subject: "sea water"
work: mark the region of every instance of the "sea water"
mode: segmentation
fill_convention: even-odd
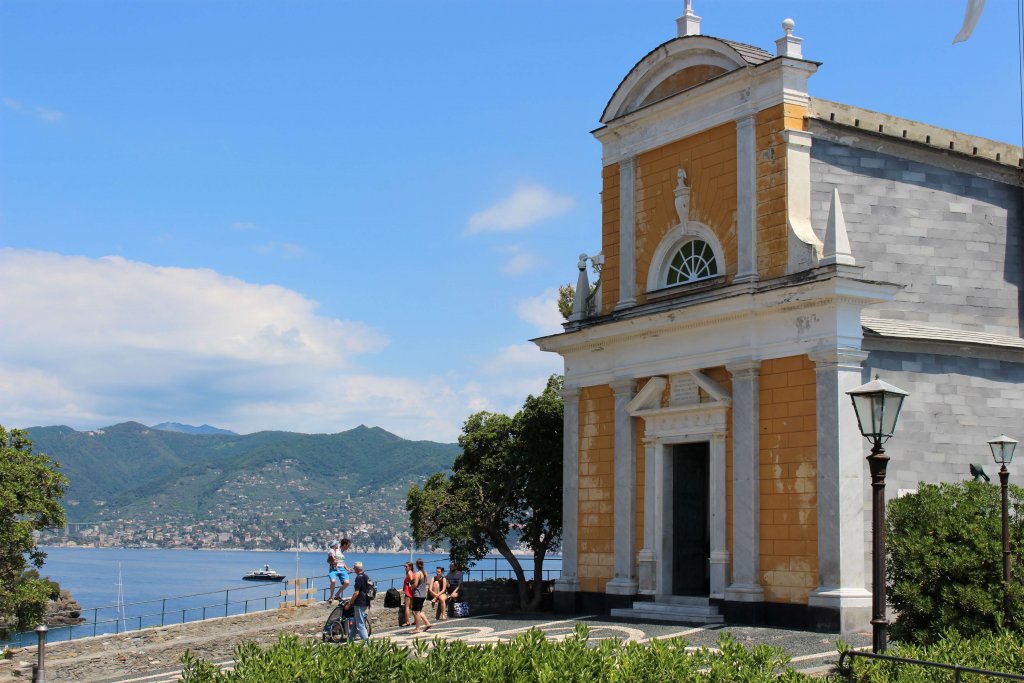
[[[323,601],[328,586],[326,552],[298,552],[45,547],[47,558],[41,574],[57,582],[79,602],[86,622],[78,626],[51,629],[49,639],[53,641],[275,608],[287,598],[279,596],[281,591],[294,588],[287,583],[296,576],[296,560],[299,577],[310,580],[302,585],[316,589],[309,597]],[[404,563],[411,559],[408,553],[362,553],[351,551],[345,554],[348,566],[359,560],[382,594],[390,586],[401,588]],[[513,576],[508,562],[498,555],[476,562],[467,577],[473,579]],[[244,574],[266,565],[287,577],[284,582],[252,582],[241,580]],[[447,571],[447,555],[416,552],[412,558],[422,558],[429,576],[440,565]],[[552,557],[544,563],[549,576],[556,576],[561,565],[560,557]],[[532,558],[523,557],[520,561],[528,578],[532,578]],[[118,600],[119,582],[122,601]]]

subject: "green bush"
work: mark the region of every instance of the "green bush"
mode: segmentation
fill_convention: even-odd
[[[786,667],[789,658],[779,648],[760,645],[748,649],[727,635],[721,636],[718,651],[701,648],[689,652],[683,640],[676,639],[639,644],[607,639],[590,645],[588,628],[578,624],[574,633],[563,641],[548,641],[541,630],[532,629],[511,640],[477,647],[458,640],[418,641],[414,648],[401,647],[386,638],[374,639],[367,645],[330,645],[283,634],[275,645],[265,650],[251,643],[236,648],[234,670],[220,672],[217,667],[186,652],[183,658],[182,683],[270,683],[354,681],[404,681],[419,683],[505,682],[514,683],[660,683],[673,680],[730,683],[800,682],[813,680]]]
[[[885,654],[901,657],[950,664],[1005,673],[1019,673],[1024,671],[1024,636],[1017,632],[1003,630],[980,634],[969,640],[952,631],[945,634],[936,642],[929,645],[893,644]],[[853,665],[853,681],[860,683],[922,683],[934,681],[948,682],[953,679],[950,671],[913,665],[874,661],[858,658]],[[976,676],[964,675],[963,681],[983,680]],[[848,680],[840,675],[832,677],[835,682]],[[985,678],[986,682],[999,680],[994,678]]]
[[[888,506],[887,527],[887,565],[888,599],[898,617],[889,630],[893,638],[905,642],[923,644],[937,642],[947,631],[954,630],[969,636],[996,630],[1001,622],[1003,606],[1001,521],[1000,487],[978,482],[966,482],[954,484],[920,484],[918,492],[891,501]],[[1010,486],[1011,536],[1012,547],[1024,549],[1024,489]],[[1012,612],[1024,622],[1024,566],[1014,557],[1013,572],[1014,580],[1010,588]]]

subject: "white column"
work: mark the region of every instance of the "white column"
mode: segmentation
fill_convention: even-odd
[[[555,588],[557,592],[575,593],[579,591],[579,583],[577,575],[578,496],[579,396],[580,391],[579,387],[564,387],[561,393],[564,405],[563,428],[563,523],[562,546],[562,567],[560,578],[556,581]]]
[[[656,579],[657,547],[655,531],[656,517],[656,505],[655,484],[657,476],[655,466],[655,440],[644,437],[645,463],[644,530],[643,547],[638,554],[639,586],[639,594],[656,595],[657,583]]]
[[[842,633],[868,630],[872,595],[865,587],[864,469],[862,441],[852,404],[846,392],[862,384],[861,365],[867,354],[860,349],[832,349],[809,356],[816,364],[818,546],[819,587],[809,596],[809,605],[831,611]]]
[[[757,256],[757,187],[756,164],[756,130],[754,113],[736,120],[737,146],[737,272],[734,282],[754,281],[758,279]]]
[[[728,570],[729,556],[727,545],[726,465],[726,440],[724,433],[712,435],[710,442],[709,464],[710,562],[710,598],[723,598],[728,581]]]
[[[763,601],[763,591],[760,585],[759,555],[760,551],[760,508],[759,485],[760,472],[759,433],[759,382],[760,360],[747,360],[726,365],[732,376],[733,418],[732,428],[733,448],[733,581],[726,591],[726,600],[749,602]]]
[[[635,245],[635,157],[628,157],[619,162],[620,177],[619,186],[620,201],[619,224],[619,300],[615,308],[619,309],[634,306],[636,302]]]
[[[627,410],[628,405],[634,396],[635,381],[630,378],[609,383],[614,393],[614,577],[606,586],[606,592],[613,594],[635,595],[638,591],[638,582],[636,568],[636,462],[635,435],[633,419]]]
[[[656,596],[671,596],[673,586],[672,561],[673,528],[672,503],[672,460],[666,452],[669,447],[660,439],[656,439],[654,445],[654,458],[656,477],[653,487],[655,512],[655,541],[658,552],[656,564]]]

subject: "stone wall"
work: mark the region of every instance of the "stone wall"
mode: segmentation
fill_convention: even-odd
[[[499,579],[484,581],[468,581],[464,583],[463,594],[464,599],[470,603],[471,616],[487,613],[498,613],[502,614],[515,613],[521,611],[518,590],[516,581],[511,579]],[[544,581],[542,600],[537,611],[548,612],[553,611],[553,601],[554,581]],[[528,584],[532,591],[533,581]]]
[[[887,472],[887,496],[891,498],[901,489],[916,489],[919,481],[930,483],[961,481],[970,478],[969,467],[971,463],[983,464],[987,473],[996,481],[994,464],[986,442],[1002,433],[1024,440],[1020,425],[1020,408],[1024,403],[1024,364],[992,358],[977,358],[923,353],[913,350],[909,343],[903,342],[907,349],[872,350],[863,365],[865,382],[877,372],[887,381],[909,392],[902,411],[896,433],[885,446],[890,459]],[[1011,474],[1011,483],[1024,483],[1024,465]],[[886,342],[891,347],[900,342]]]
[[[870,150],[824,139],[827,132],[816,131],[811,153],[812,222],[821,235],[826,224],[834,186],[839,189],[853,254],[866,279],[894,282],[904,286],[894,302],[864,311],[867,316],[911,320],[940,326],[1015,336],[1021,333],[1019,288],[1022,283],[1021,221],[1024,216],[1024,193],[1019,186],[998,179],[997,168],[988,173],[985,162],[934,156],[934,162],[910,159],[904,144],[879,142]]]

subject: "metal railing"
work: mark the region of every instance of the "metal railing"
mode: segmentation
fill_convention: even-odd
[[[50,627],[48,634],[50,642],[118,633],[244,614],[278,608],[278,604],[288,600],[275,592],[270,595],[238,599],[238,594],[248,591],[289,586],[291,581],[238,587],[86,609],[53,613],[49,616],[92,615],[82,624]],[[463,572],[463,581],[505,578],[515,578],[512,568],[498,566],[505,558],[487,557],[473,564],[471,568]],[[402,564],[366,569],[381,593],[391,587],[401,588],[404,576],[374,578],[375,574],[404,568]],[[330,586],[327,574],[304,579],[304,589],[315,588],[321,602],[327,599]],[[16,632],[6,644],[20,647],[31,644],[35,637],[34,631]],[[561,575],[560,558],[546,558],[545,564],[557,561],[560,567],[543,570],[543,580],[549,580]],[[434,559],[432,564],[448,566],[450,558]],[[533,575],[532,569],[523,568],[528,578]],[[126,615],[125,610],[143,613]],[[432,576],[429,564],[426,568],[428,576]],[[146,611],[147,604],[153,606],[151,611]]]
[[[952,671],[954,683],[960,683],[963,674],[972,674],[1008,680],[1024,681],[1024,675],[986,670],[952,664],[927,661],[860,651],[847,650],[841,653],[838,666],[843,673],[847,681],[853,681],[853,660],[857,657],[891,662],[901,664],[912,665],[943,670]],[[849,658],[848,666],[845,662]]]

